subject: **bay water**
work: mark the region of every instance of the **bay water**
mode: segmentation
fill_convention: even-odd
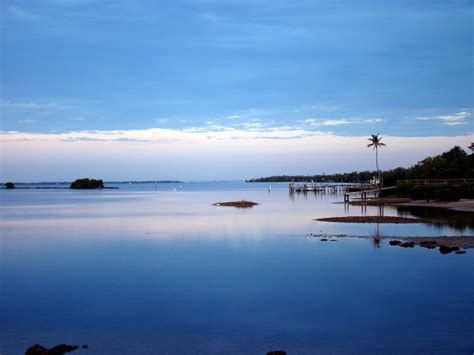
[[[410,212],[392,207],[351,206],[343,204],[341,195],[330,193],[288,194],[287,184],[271,183],[215,182],[211,183],[111,184],[119,189],[84,191],[61,189],[0,190],[0,354],[21,354],[35,342],[47,347],[62,343],[88,345],[88,349],[77,349],[76,354],[175,354],[250,353],[261,354],[280,348],[291,354],[338,353],[447,353],[471,354],[474,350],[474,253],[441,255],[438,251],[417,247],[410,249],[390,246],[385,238],[376,243],[372,236],[474,236],[474,227],[468,223],[460,227],[445,223],[415,224],[347,224],[320,222],[316,218],[349,215],[411,216]],[[212,203],[243,199],[259,202],[256,207],[245,209],[217,206]]]

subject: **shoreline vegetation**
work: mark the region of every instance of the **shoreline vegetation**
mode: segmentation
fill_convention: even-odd
[[[380,191],[379,197],[368,201],[352,202],[354,204],[381,205],[399,203],[409,203],[413,200],[424,200],[429,203],[422,204],[427,207],[447,207],[438,203],[445,202],[458,201],[462,199],[474,199],[474,154],[469,155],[458,146],[454,146],[451,150],[436,156],[427,158],[408,168],[398,168],[386,171],[381,174],[374,171],[366,171],[341,174],[304,176],[298,175],[293,176],[287,175],[267,177],[247,180],[247,182],[302,182],[315,181],[321,183],[331,182],[338,183],[366,183],[377,174],[382,182],[381,186],[395,188],[387,190]],[[461,207],[448,206],[448,208],[456,209],[460,208],[465,211],[474,211],[474,207],[469,204]],[[421,202],[416,201],[417,205]]]
[[[38,183],[30,182],[19,182],[15,183],[9,182],[4,183],[0,189],[16,189],[25,190],[46,189],[59,190],[70,189],[72,184],[73,184],[78,180],[88,180],[86,179],[78,179],[73,182],[36,182]],[[185,182],[179,180],[175,180],[139,181],[107,181],[99,180],[106,184],[169,184],[173,183],[178,184],[184,184]],[[119,187],[115,187],[105,185],[101,187],[97,187],[87,188],[88,189],[94,189],[98,188],[105,189],[119,189]],[[85,189],[83,188],[76,188],[79,189]],[[33,185],[35,186],[28,186]]]
[[[86,178],[81,178],[83,179],[78,179],[71,183],[70,188],[71,189],[103,189],[104,187],[103,180],[92,179]]]
[[[433,179],[474,179],[474,154],[467,154],[460,146],[455,146],[450,150],[437,156],[425,158],[414,165],[407,168],[400,167],[383,172],[382,175],[384,186],[395,186],[398,180]],[[377,171],[355,171],[347,173],[321,174],[307,175],[280,175],[249,179],[245,181],[251,183],[258,182],[311,182],[311,181],[323,183],[327,182],[340,183],[367,183],[377,175]]]

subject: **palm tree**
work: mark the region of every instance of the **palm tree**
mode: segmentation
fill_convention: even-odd
[[[382,137],[379,136],[379,134],[372,134],[370,138],[368,139],[370,143],[366,146],[369,147],[373,147],[376,153],[376,167],[379,178],[379,183],[381,187],[383,187],[383,183],[382,181],[381,174],[378,163],[378,149],[382,147],[386,146],[385,143],[381,143]]]

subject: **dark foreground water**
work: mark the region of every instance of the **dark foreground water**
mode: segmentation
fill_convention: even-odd
[[[268,184],[217,183],[209,184],[178,184],[135,186],[122,185],[120,190],[95,191],[41,190],[1,191],[0,250],[0,354],[19,354],[34,343],[51,346],[61,343],[88,344],[88,350],[79,349],[72,354],[231,353],[263,353],[280,348],[290,353],[420,353],[473,354],[474,345],[474,249],[463,255],[442,255],[435,249],[391,247],[384,239],[378,246],[366,238],[338,238],[336,242],[322,242],[308,234],[343,234],[363,236],[438,235],[474,235],[473,227],[441,225],[357,225],[316,222],[313,218],[344,215],[379,214],[378,208],[344,207],[341,196],[314,194],[289,196],[285,185],[272,184],[271,192],[266,191]],[[249,199],[261,204],[251,209],[212,206],[212,202]],[[385,208],[384,215],[407,215],[407,211]]]

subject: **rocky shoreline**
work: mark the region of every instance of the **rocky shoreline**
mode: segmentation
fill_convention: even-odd
[[[458,201],[445,202],[429,200],[430,201],[422,200],[414,200],[410,198],[396,197],[389,197],[385,198],[375,198],[363,201],[361,200],[349,202],[352,205],[385,206],[385,205],[390,206],[425,207],[440,208],[451,209],[449,210],[468,212],[474,212],[474,199],[462,199]]]
[[[405,217],[393,216],[344,216],[340,217],[331,217],[319,218],[315,220],[325,222],[350,223],[393,223],[397,224],[404,223],[402,224],[411,223],[425,223],[427,222],[421,219]]]

